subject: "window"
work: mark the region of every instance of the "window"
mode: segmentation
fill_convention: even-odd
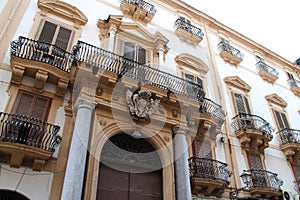
[[[48,21],[44,21],[42,28],[37,38],[38,38],[39,41],[45,42],[51,44],[53,44],[63,49],[63,50],[67,50],[69,45],[70,40],[72,33],[72,31],[59,25],[52,23]]]
[[[291,163],[292,167],[295,179],[296,179],[296,185],[297,183],[300,187],[300,168],[299,164],[292,163],[292,165]]]
[[[203,83],[201,79],[197,76],[192,74],[190,74],[183,72],[183,76],[185,79],[186,80],[193,83],[197,84],[203,87]]]
[[[20,91],[17,97],[17,102],[15,105],[14,112],[20,114],[27,116],[36,118],[45,121],[47,120],[49,110],[51,102],[49,98],[38,95],[37,95],[23,91]]]
[[[124,57],[135,61],[139,63],[144,64],[146,63],[146,50],[137,44],[128,42],[125,42],[124,45]]]
[[[249,165],[250,169],[252,170],[251,173],[253,187],[267,187],[266,173],[265,172],[263,169],[263,164],[261,159],[260,154],[254,154],[248,151],[247,154]]]
[[[211,148],[210,141],[206,140],[202,141],[200,139],[196,137],[195,139],[194,137],[193,144],[193,152],[194,156],[201,158],[207,158],[211,159],[212,157],[212,153]]]
[[[273,109],[273,111],[275,118],[278,129],[279,130],[286,128],[290,128],[287,118],[286,114],[277,110]]]
[[[246,96],[238,93],[233,93],[233,97],[235,105],[236,108],[238,113],[244,113],[249,114],[251,113],[249,104],[248,100]]]

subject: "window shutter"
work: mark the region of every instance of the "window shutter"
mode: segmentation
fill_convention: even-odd
[[[250,113],[250,108],[247,97],[245,96],[243,96],[244,101],[244,105],[246,109],[246,113],[250,114],[251,112]]]
[[[277,122],[279,127],[278,127],[280,130],[286,128],[290,128],[289,123],[288,123],[286,115],[284,113],[274,110],[275,115],[276,119]]]
[[[143,48],[139,46],[138,47],[138,53],[137,57],[138,55],[137,61],[140,63],[144,64],[146,61],[146,50]]]
[[[54,37],[57,26],[57,25],[54,24],[50,22],[46,21],[45,22],[41,32],[38,40],[44,42],[50,43],[51,44],[53,40],[53,36]]]
[[[47,119],[47,115],[49,110],[51,101],[50,100],[49,98],[33,94],[22,91],[20,91],[17,98],[19,100],[17,104],[15,109],[15,113],[17,113],[28,116],[29,117],[33,117],[44,121]]]
[[[38,119],[45,120],[46,120],[46,116],[49,105],[49,100],[50,99],[38,96],[37,96],[34,101],[32,107],[31,113],[30,116]]]
[[[293,172],[294,170],[294,175],[297,181],[298,180],[300,179],[300,166],[298,165],[292,164]]]
[[[251,152],[247,152],[248,159],[249,163],[251,169],[263,169],[262,161],[261,160],[260,155],[249,153]]]
[[[65,50],[67,50],[67,49],[71,35],[71,33],[72,31],[68,29],[61,27],[60,27],[55,43],[55,45]]]
[[[34,96],[34,95],[27,93],[21,92],[20,94],[19,92],[19,97],[17,98],[20,98],[19,102],[16,109],[15,108],[15,113],[21,114],[24,115],[29,116],[31,108],[32,102],[33,104]]]
[[[203,158],[212,158],[212,154],[211,149],[210,141],[204,140],[205,141],[198,140],[200,139],[195,139],[193,142],[193,146],[194,154],[196,157]]]
[[[245,113],[250,114],[251,112],[250,113],[250,108],[247,97],[243,95],[235,93],[234,94],[234,98],[236,105],[238,113]]]

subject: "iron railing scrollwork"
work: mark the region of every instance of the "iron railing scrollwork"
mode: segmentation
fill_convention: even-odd
[[[204,34],[201,29],[191,24],[180,18],[179,18],[175,21],[174,25],[176,30],[177,29],[179,28],[183,29],[188,32],[191,33],[199,38],[203,39],[204,35]]]
[[[274,130],[274,128],[265,120],[262,117],[254,115],[243,113],[239,113],[238,115],[232,118],[232,122],[231,125],[235,131],[239,131],[245,129],[250,129],[262,131],[262,132],[267,134],[273,138],[272,134]]]
[[[62,139],[61,136],[57,135],[58,131],[61,130],[59,126],[48,123],[35,118],[34,118],[19,114],[15,114],[0,112],[0,141],[7,142],[18,143],[38,148],[53,152],[55,151],[55,147],[59,145]]]
[[[276,190],[280,190],[283,183],[283,181],[279,178],[277,174],[272,172],[260,169],[251,169],[249,170],[243,170],[251,174],[251,181],[249,187],[250,188],[267,188]]]
[[[216,46],[218,46],[218,50],[221,52],[225,51],[229,53],[238,58],[242,59],[244,57],[243,53],[239,50],[233,47],[229,44],[222,41],[223,42],[221,42]]]
[[[276,133],[279,134],[280,138],[280,144],[283,145],[287,143],[299,143],[300,145],[300,130],[286,128],[281,130],[280,131]]]
[[[290,78],[289,80],[288,78],[288,83],[290,87],[295,87],[300,88],[300,81],[299,81],[294,78]]]
[[[278,77],[278,73],[279,74],[276,70],[276,69],[272,67],[261,61],[260,60],[257,64],[256,62],[256,66],[259,71],[265,71],[273,75],[274,76]]]
[[[189,160],[190,176],[193,178],[201,178],[205,179],[221,181],[228,185],[229,185],[230,181],[231,172],[229,171],[226,163],[220,162],[220,161],[207,158],[191,157]]]
[[[72,54],[64,50],[59,47],[45,42],[39,41],[34,40],[20,36],[18,40],[12,41],[11,46],[11,55],[24,59],[31,60],[33,60],[45,63],[52,65],[66,72],[70,72],[74,59]]]
[[[113,72],[113,73],[117,73],[119,77],[126,76],[139,81],[143,83],[149,84],[172,93],[177,94],[184,96],[188,98],[194,99],[202,102],[205,95],[202,86],[185,80],[169,73],[153,68],[148,65],[136,62],[119,55],[113,53],[89,44],[79,41],[77,45],[74,48],[73,53],[76,60],[86,63],[89,66],[93,68],[94,73],[96,73],[98,69],[102,69]]]
[[[119,0],[120,2],[121,3],[126,2],[137,7],[146,11],[147,13],[154,14],[156,13],[156,9],[155,9],[154,5],[151,4],[142,0]]]
[[[206,98],[204,98],[204,100],[201,105],[199,109],[200,114],[201,113],[208,114],[212,116],[217,119],[218,119],[219,123],[218,125],[221,126],[224,122],[226,114],[226,113],[222,108],[222,106],[217,104],[211,100]]]

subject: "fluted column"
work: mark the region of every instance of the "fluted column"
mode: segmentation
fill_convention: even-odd
[[[92,121],[92,115],[94,111],[95,107],[95,102],[85,99],[80,98],[76,104],[77,112],[71,145],[68,159],[63,188],[62,195],[62,200],[80,200],[81,198],[85,171],[86,159],[90,134],[90,130]]]
[[[186,127],[181,127],[177,125],[172,128],[173,132],[175,135],[173,140],[174,154],[175,166],[175,170],[176,190],[177,200],[191,200],[191,190],[189,173],[188,158],[188,144],[186,138],[186,134],[188,130]]]

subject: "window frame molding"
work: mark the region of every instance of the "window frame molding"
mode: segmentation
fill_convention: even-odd
[[[82,33],[82,26],[86,24],[88,20],[86,16],[77,8],[71,5],[61,1],[56,1],[54,2],[50,0],[39,0],[37,5],[40,11],[36,13],[34,20],[33,26],[32,26],[28,36],[34,40],[38,40],[40,34],[43,28],[45,21],[49,21],[49,22],[65,28],[71,30],[71,34],[68,45],[67,51],[71,51],[72,47],[76,44]]]

